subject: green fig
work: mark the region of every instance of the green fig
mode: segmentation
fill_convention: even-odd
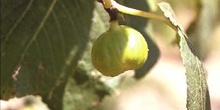
[[[101,73],[106,76],[116,76],[128,70],[131,70],[136,69],[140,67],[144,64],[147,59],[148,55],[148,47],[147,43],[141,33],[134,29],[130,27],[124,25],[120,25],[119,26],[118,21],[112,21],[109,30],[100,35],[94,43],[93,45],[91,54],[92,58],[92,62],[95,68]]]

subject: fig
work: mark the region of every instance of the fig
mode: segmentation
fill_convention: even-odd
[[[124,25],[120,25],[119,26],[118,21],[113,21],[110,23],[110,27],[107,31],[100,35],[94,43],[92,49],[91,55],[92,59],[92,62],[95,68],[101,73],[106,76],[116,76],[128,70],[131,70],[136,69],[140,67],[144,64],[147,59],[148,55],[148,46],[146,41],[140,32],[130,27]]]

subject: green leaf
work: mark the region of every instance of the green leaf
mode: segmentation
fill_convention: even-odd
[[[5,99],[9,97],[2,93],[9,93],[6,91],[14,91],[13,86],[15,82],[17,96],[23,96],[27,94],[43,94],[51,92],[51,95],[55,87],[65,82],[68,77],[77,65],[78,61],[80,58],[87,45],[91,28],[91,20],[93,13],[94,5],[94,1],[80,0],[67,0],[63,1],[51,0],[40,1],[36,0],[21,0],[17,1],[11,0],[3,0],[1,6],[2,11],[1,22],[1,64],[1,87],[6,88],[6,89],[1,90],[1,97]],[[19,71],[17,71],[17,76],[13,76],[18,80],[13,80],[12,76],[18,67],[20,67]],[[17,85],[29,85],[24,87]]]
[[[164,2],[158,4],[160,8],[164,13],[164,16],[168,18],[173,25],[177,27],[178,32],[178,36],[180,40],[180,43],[179,41],[181,55],[184,67],[185,67],[186,80],[187,86],[187,104],[186,106],[188,110],[210,110],[210,101],[208,89],[206,79],[206,72],[201,62],[191,44],[186,34],[178,20],[169,4]]]

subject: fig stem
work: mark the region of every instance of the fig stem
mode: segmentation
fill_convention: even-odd
[[[118,3],[113,0],[98,0],[99,3],[100,1],[103,5],[105,9],[110,9],[113,5],[119,12],[124,13],[130,15],[142,17],[150,19],[155,19],[163,22],[169,26],[177,32],[177,27],[172,24],[165,16],[157,15],[153,13],[147,12],[140,10],[124,6]],[[113,20],[115,20],[114,18]]]
[[[172,24],[165,16],[157,15],[153,13],[147,12],[140,10],[124,6],[118,3],[113,0],[104,0],[107,1],[111,1],[112,5],[117,8],[119,12],[135,16],[137,16],[151,19],[155,19],[163,22],[169,26],[177,32],[177,27]]]
[[[112,5],[112,1],[110,0],[104,0],[103,3],[105,9],[110,8]]]
[[[118,20],[114,20],[110,22],[110,30],[118,29],[119,27]]]

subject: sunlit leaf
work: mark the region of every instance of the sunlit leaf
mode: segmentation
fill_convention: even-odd
[[[192,110],[196,109],[201,110],[210,110],[210,102],[208,89],[206,79],[206,74],[207,74],[201,62],[191,44],[186,34],[178,20],[169,4],[163,2],[158,4],[160,8],[164,13],[164,16],[168,18],[174,26],[176,26],[178,30],[178,36],[176,37],[180,37],[180,43],[179,41],[181,55],[184,67],[185,67],[186,80],[187,86],[187,106],[186,104],[187,109]]]

